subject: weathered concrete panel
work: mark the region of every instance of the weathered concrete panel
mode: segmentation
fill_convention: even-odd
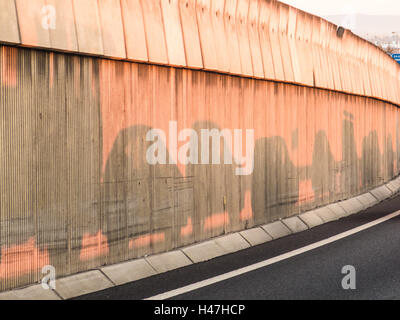
[[[237,2],[239,0],[225,0],[224,18],[226,37],[227,35],[227,53],[229,60],[230,65],[229,70],[231,74],[242,74],[241,59],[238,39],[236,14]]]
[[[329,35],[330,33],[329,40],[330,38],[329,44],[329,48],[330,48],[333,65],[334,72],[335,90],[343,91],[342,79],[341,75],[341,71],[339,59],[339,41],[337,33],[337,26],[333,25],[334,24],[330,24],[328,25]]]
[[[260,41],[259,32],[259,26],[260,4],[261,0],[250,0],[249,12],[248,21],[248,29],[250,45],[251,54],[253,66],[254,77],[259,78],[264,78],[264,72]]]
[[[20,42],[19,30],[17,14],[15,6],[15,0],[0,0],[0,42],[3,42],[15,44],[19,44]]]
[[[310,24],[312,31],[310,39],[310,44],[312,52],[313,66],[314,75],[315,81],[315,86],[323,88],[326,88],[326,78],[325,69],[322,64],[322,48],[318,45],[320,45],[321,30],[321,18],[316,16],[309,16]]]
[[[236,27],[239,47],[241,66],[242,70],[241,74],[247,76],[254,76],[250,45],[248,28],[249,6],[249,0],[238,0],[236,12]]]
[[[50,41],[49,28],[54,28],[55,27],[52,23],[52,16],[54,13],[51,7],[47,7],[44,0],[32,0],[28,1],[24,0],[15,0],[18,17],[20,34],[21,40],[21,44],[28,46],[42,47],[46,48],[50,47]],[[48,15],[50,20],[44,18]]]
[[[202,56],[200,44],[199,33],[197,22],[196,13],[196,2],[188,0],[180,0],[179,5],[182,28],[186,57],[187,66],[191,68],[197,69],[203,67]]]
[[[126,54],[125,41],[120,2],[119,0],[103,0],[99,2],[99,8],[101,29],[103,44],[104,55],[107,56],[120,59],[126,59]]]
[[[197,0],[196,3],[196,7],[197,21],[199,32],[204,68],[208,70],[218,70],[218,63],[216,51],[216,46],[214,33],[212,28],[211,9],[211,0]]]
[[[292,7],[289,7],[288,25],[287,30],[288,38],[288,42],[291,59],[292,65],[293,70],[294,82],[298,83],[302,83],[302,72],[301,68],[300,63],[299,49],[301,49],[299,46],[299,42],[296,36],[297,20],[297,16],[298,10]]]
[[[260,44],[263,62],[264,74],[266,79],[275,79],[275,75],[274,64],[272,56],[272,52],[270,34],[270,28],[269,26],[271,13],[269,9],[271,2],[269,1],[261,1],[260,3],[259,24],[258,28],[259,30]]]
[[[317,62],[315,59],[315,47],[313,41],[313,19],[311,15],[305,14],[303,18],[304,29],[303,30],[303,35],[305,43],[304,50],[309,53],[306,57],[307,64],[308,66],[306,76],[307,74],[307,84],[311,84],[312,86],[316,86],[316,72]]]
[[[98,5],[96,0],[88,0],[84,1],[78,0],[73,0],[73,4],[75,17],[76,28],[78,43],[79,52],[89,54],[100,55],[104,55],[102,34],[100,22]]]
[[[168,55],[166,45],[162,14],[160,0],[140,0],[141,2],[143,12],[145,29],[149,61],[155,63],[168,64]]]
[[[289,10],[289,6],[283,3],[278,2],[279,20],[278,30],[280,47],[281,51],[281,56],[283,65],[283,69],[285,78],[284,80],[288,82],[294,82],[294,76],[292,62],[288,36],[288,30]]]
[[[281,50],[279,31],[279,7],[277,2],[269,0],[267,3],[267,7],[270,13],[269,18],[269,33],[271,44],[272,55],[274,66],[275,76],[275,80],[285,81],[284,69]]]
[[[148,56],[143,14],[142,8],[140,0],[121,0],[122,15],[124,27],[125,40],[127,59],[138,61],[148,61]]]
[[[215,46],[217,62],[219,71],[228,72],[230,71],[230,61],[229,57],[227,39],[227,35],[225,30],[224,13],[225,0],[211,0],[211,15],[212,27],[214,35],[215,42]]]
[[[322,56],[322,66],[325,70],[326,84],[325,88],[329,89],[330,88],[335,88],[335,84],[334,75],[335,72],[333,68],[334,65],[330,58],[329,51],[329,45],[328,45],[330,38],[328,22],[323,19],[321,19],[321,35],[319,44],[321,48]]]
[[[166,40],[166,44],[168,56],[169,65],[176,66],[186,66],[186,61],[184,45],[183,40],[182,27],[180,18],[179,5],[179,0],[161,0],[161,6],[163,17],[163,21]]]
[[[54,7],[55,11],[55,28],[49,27],[50,38],[51,48],[58,50],[76,52],[78,51],[78,45],[76,33],[74,12],[73,11],[72,0],[46,0],[46,5]],[[53,13],[50,10],[49,13]]]
[[[312,58],[312,54],[310,54],[310,36],[309,34],[310,28],[305,28],[307,27],[306,22],[306,13],[302,11],[297,13],[296,26],[296,36],[297,52],[298,54],[301,73],[301,83],[306,85],[313,86],[314,84],[313,67]]]

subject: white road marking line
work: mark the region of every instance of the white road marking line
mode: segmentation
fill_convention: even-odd
[[[144,300],[163,300],[167,299],[192,291],[244,274],[270,265],[301,254],[334,242],[370,228],[394,218],[400,215],[400,210],[384,217],[363,225],[339,234],[318,242],[306,246],[264,261],[245,267],[195,283],[173,290],[148,298]]]

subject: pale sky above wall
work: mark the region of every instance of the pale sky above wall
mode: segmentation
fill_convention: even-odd
[[[321,16],[343,14],[356,14],[354,13],[373,15],[400,15],[400,0],[280,0],[280,1],[316,15]]]

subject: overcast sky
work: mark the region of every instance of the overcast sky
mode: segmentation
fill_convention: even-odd
[[[400,15],[400,0],[279,0],[281,1],[305,11],[321,16],[341,14],[352,14],[356,13],[374,15]]]

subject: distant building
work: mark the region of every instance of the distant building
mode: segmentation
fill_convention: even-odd
[[[393,34],[383,35],[378,36],[376,35],[367,35],[363,37],[365,38],[373,43],[377,46],[381,48],[386,52],[389,54],[398,53],[400,52],[400,38],[399,33],[395,32],[391,33]]]

